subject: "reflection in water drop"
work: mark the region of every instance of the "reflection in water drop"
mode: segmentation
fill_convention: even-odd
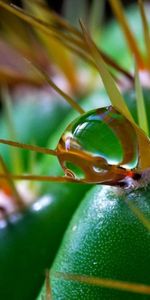
[[[76,177],[74,173],[71,169],[65,168],[65,175],[66,177],[75,178]],[[67,163],[66,164],[67,166]]]
[[[81,168],[71,162],[67,161],[66,163],[65,161],[65,165],[67,169],[65,169],[65,173],[67,176],[79,179],[83,179],[85,178],[85,174]]]
[[[93,166],[93,168],[94,172],[104,174],[105,172],[105,175],[108,171],[101,168],[97,166]]]
[[[81,179],[83,175],[87,178],[90,173],[98,175],[105,175],[108,171],[108,166],[117,166],[126,167],[128,170],[137,167],[138,161],[138,145],[136,133],[131,123],[119,112],[111,106],[103,108],[97,109],[88,112],[84,114],[71,123],[61,138],[57,148],[60,154],[59,157],[60,162],[64,170],[69,169],[77,177]]]

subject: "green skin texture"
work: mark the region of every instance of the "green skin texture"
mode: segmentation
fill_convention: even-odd
[[[95,186],[86,196],[77,210],[69,226],[65,235],[60,249],[54,262],[51,273],[52,300],[97,300],[101,299],[106,300],[134,300],[148,300],[150,296],[134,293],[121,291],[114,289],[94,286],[75,281],[61,279],[56,276],[56,272],[93,276],[101,278],[148,284],[150,284],[149,270],[150,268],[150,236],[148,231],[131,210],[126,202],[130,201],[144,213],[145,217],[150,218],[150,205],[149,201],[150,193],[150,188],[137,190],[126,194],[120,192],[120,189],[104,186]]]

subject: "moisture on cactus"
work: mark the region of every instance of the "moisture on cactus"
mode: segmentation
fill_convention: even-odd
[[[150,263],[150,239],[149,234],[150,226],[149,201],[150,191],[149,187],[150,179],[149,103],[150,87],[150,44],[149,21],[146,13],[150,7],[141,0],[127,12],[127,18],[120,0],[108,0],[113,12],[117,20],[104,25],[97,13],[105,8],[103,0],[100,5],[94,0],[89,10],[85,0],[83,5],[74,5],[75,1],[65,1],[64,9],[66,18],[59,16],[48,8],[44,1],[31,1],[23,0],[22,9],[0,0],[1,32],[0,45],[3,58],[0,62],[0,81],[2,104],[0,134],[0,262],[0,295],[1,299],[28,300],[56,299],[70,300],[75,299],[94,300],[148,299],[150,295],[149,267]],[[72,21],[79,18],[78,27],[68,22],[68,11],[74,15]],[[133,20],[137,26],[134,34],[132,30]],[[41,291],[45,276],[46,280]]]

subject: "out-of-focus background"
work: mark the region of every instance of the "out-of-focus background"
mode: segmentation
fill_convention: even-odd
[[[64,2],[66,1],[60,0],[56,0],[58,1],[52,0],[47,0],[47,4],[48,3],[50,8],[51,8],[59,13],[62,13],[64,5]],[[108,3],[105,3],[105,17],[106,19],[110,17],[112,14],[112,13],[109,3],[106,1],[104,1]],[[127,6],[137,1],[133,0],[122,0],[122,4],[125,6]],[[19,0],[12,0],[12,4],[13,3],[17,5],[21,5],[21,1]],[[89,10],[90,8],[90,7],[93,1],[91,0],[87,0],[89,1],[82,0],[82,2],[88,2],[89,6]],[[74,1],[70,1],[68,0],[65,2],[72,2]]]

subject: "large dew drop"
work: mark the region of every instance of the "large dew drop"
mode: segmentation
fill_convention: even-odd
[[[97,109],[85,113],[70,124],[62,136],[58,145],[57,149],[60,154],[59,156],[60,162],[67,175],[74,176],[78,178],[93,178],[93,182],[98,182],[98,176],[100,176],[100,183],[102,178],[107,179],[113,166],[114,170],[124,168],[131,170],[137,166],[138,160],[138,145],[136,133],[131,123],[119,112],[111,106],[103,108]]]

